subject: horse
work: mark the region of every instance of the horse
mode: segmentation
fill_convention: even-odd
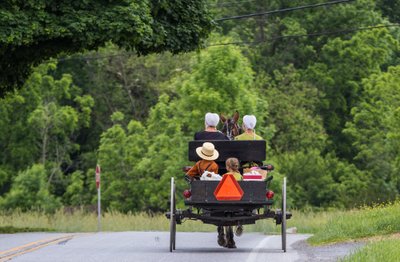
[[[238,124],[239,116],[239,112],[235,111],[232,117],[228,118],[221,113],[220,116],[220,120],[223,125],[221,132],[225,134],[229,139],[229,140],[233,140],[235,136],[236,136],[242,133],[242,130]],[[223,245],[229,248],[236,248],[234,238],[233,226],[218,226],[218,233],[219,237],[218,244]],[[239,236],[243,230],[241,226],[236,229],[236,234]]]
[[[229,139],[229,140],[233,140],[235,136],[236,136],[242,133],[242,131],[239,125],[238,126],[239,113],[240,112],[236,111],[235,112],[230,119],[226,117],[222,114],[220,114],[220,120],[223,125],[221,132],[225,134]]]

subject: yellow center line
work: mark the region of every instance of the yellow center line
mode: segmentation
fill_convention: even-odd
[[[20,246],[7,250],[0,252],[0,262],[6,261],[16,256],[18,256],[26,253],[31,252],[49,245],[56,243],[62,242],[62,241],[70,239],[74,237],[74,235],[65,235],[67,236],[55,237],[36,241]]]
[[[12,248],[8,250],[2,251],[0,253],[0,257],[3,254],[5,254],[13,251],[16,250],[22,249],[29,246],[34,245],[41,244],[39,243],[50,241],[54,239],[54,237],[52,237],[50,238],[44,239],[36,241],[20,246]]]

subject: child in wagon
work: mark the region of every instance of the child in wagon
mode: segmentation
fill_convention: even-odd
[[[185,178],[188,182],[190,182],[195,179],[199,179],[202,174],[206,171],[213,172],[218,175],[218,164],[213,160],[216,160],[219,156],[219,152],[215,149],[214,144],[213,144],[209,142],[205,142],[201,147],[196,148],[196,152],[197,154],[201,159],[200,161],[196,162],[196,164],[186,173]]]
[[[225,163],[226,165],[226,170],[229,171],[225,174],[223,175],[232,174],[238,182],[242,180],[242,176],[239,171],[239,161],[237,158],[231,157],[233,158],[228,158]]]

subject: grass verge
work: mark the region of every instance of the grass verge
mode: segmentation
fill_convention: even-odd
[[[400,220],[400,201],[396,201],[395,203],[384,205],[379,205],[372,207],[365,207],[360,209],[339,213],[329,219],[326,223],[321,225],[309,240],[310,244],[322,244],[363,238],[382,235],[386,235],[400,232],[400,223],[397,222]]]
[[[43,232],[54,231],[54,230],[46,228],[38,228],[22,227],[4,226],[0,226],[0,233],[3,234],[15,233],[26,232]]]
[[[0,213],[0,225],[4,227],[3,233],[39,231],[35,229],[42,229],[45,231],[53,230],[59,232],[93,232],[97,231],[97,218],[96,214],[83,212],[78,210],[71,214],[64,213],[61,209],[54,214],[49,215],[44,213],[35,211],[25,212],[16,211],[4,213]],[[118,212],[109,212],[102,215],[101,222],[103,231],[169,231],[169,221],[163,214],[149,215],[145,213],[131,214],[125,214]],[[305,214],[301,212],[294,212],[293,219],[288,220],[288,227],[293,226],[297,226],[303,232],[316,231],[315,226],[313,221],[320,223],[327,220],[327,212],[325,215],[315,213],[309,214]],[[260,232],[270,234],[280,233],[280,226],[276,226],[272,219],[258,221],[255,225],[245,225],[245,232]],[[216,231],[216,226],[204,224],[202,222],[186,220],[182,224],[177,226],[177,230],[181,232],[188,232],[192,231],[205,232],[212,232]]]
[[[52,215],[36,211],[26,212],[14,211],[10,213],[0,213],[0,227],[17,228],[21,228],[21,231],[14,230],[17,232],[26,232],[30,229],[34,230],[41,227],[46,232],[50,228],[58,232],[93,232],[97,231],[97,218],[96,214],[83,212],[78,210],[72,214],[64,213],[61,209]],[[163,214],[149,215],[145,213],[131,214],[125,214],[118,212],[109,212],[102,215],[101,222],[103,231],[169,231],[169,221]],[[318,229],[317,224],[326,223],[332,214],[328,212],[323,212],[317,213],[311,212],[305,213],[298,211],[294,211],[292,219],[288,220],[288,227],[296,226],[301,233],[315,233]],[[272,219],[258,221],[253,225],[245,225],[245,232],[260,232],[268,234],[273,234],[280,233],[280,226],[277,226]],[[177,231],[182,232],[188,232],[192,231],[203,232],[212,232],[216,231],[216,226],[204,224],[202,222],[186,220],[182,224],[177,226]],[[27,231],[22,231],[23,227]]]
[[[369,261],[398,261],[400,257],[400,239],[388,239],[383,241],[375,242],[371,243],[351,254],[347,256],[340,261],[344,262],[348,262]]]

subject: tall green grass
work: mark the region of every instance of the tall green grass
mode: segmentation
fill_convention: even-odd
[[[372,243],[360,249],[346,257],[340,261],[347,262],[376,261],[376,262],[385,261],[400,261],[400,239],[389,239],[381,241]]]
[[[18,228],[46,228],[52,231],[63,232],[93,232],[97,231],[97,215],[94,213],[89,213],[79,210],[72,213],[66,213],[60,210],[53,214],[46,214],[42,212],[33,211],[29,212],[24,212],[16,211],[4,213],[0,213],[0,227],[5,228],[9,227]],[[163,214],[151,215],[145,213],[131,214],[126,214],[118,212],[109,212],[102,215],[101,220],[101,227],[102,231],[169,231],[169,220]],[[214,231],[214,227],[210,225],[205,225],[198,221],[187,221],[177,227],[178,231]]]
[[[16,211],[4,213],[0,213],[0,227],[27,228],[41,228],[61,232],[92,232],[97,231],[97,215],[93,213],[88,213],[80,210],[76,211],[72,214],[60,210],[53,214],[47,214],[35,211],[25,212]],[[169,231],[169,220],[162,214],[150,215],[145,213],[131,214],[126,214],[118,212],[107,212],[101,218],[102,231]],[[316,224],[327,221],[329,213],[303,213],[299,211],[295,211],[291,220],[288,220],[288,227],[296,226],[300,232],[316,232]],[[245,225],[245,232],[260,232],[270,234],[280,233],[280,226],[275,225],[274,220],[270,219],[257,221],[255,225]],[[184,222],[177,226],[177,231],[185,232],[186,231],[209,232],[216,231],[215,226],[205,224],[200,221],[188,220],[184,220]]]
[[[356,239],[378,235],[385,235],[393,233],[400,232],[400,200],[392,204],[362,208],[349,211],[326,211],[322,212],[306,211],[292,211],[293,215],[292,219],[288,220],[288,228],[292,227],[296,227],[298,233],[309,233],[314,234],[309,241],[313,244],[321,244]],[[0,227],[25,228],[40,228],[47,229],[59,232],[93,232],[97,231],[97,217],[95,213],[89,213],[79,210],[72,213],[64,213],[61,209],[55,213],[50,215],[40,212],[23,212],[17,211],[4,213],[0,213]],[[102,231],[169,231],[169,220],[162,214],[150,215],[145,213],[131,214],[125,214],[118,212],[110,212],[103,214],[101,219]],[[245,225],[245,232],[259,232],[269,234],[273,234],[280,233],[281,227],[275,225],[274,220],[270,219],[257,221],[256,225]],[[204,224],[199,221],[194,221],[186,220],[182,224],[177,226],[177,231],[183,232],[187,231],[208,232],[216,231],[215,226]]]
[[[26,212],[15,211],[10,213],[0,213],[0,227],[29,228],[46,228],[49,230],[61,232],[92,232],[97,231],[97,215],[92,213],[88,213],[81,211],[77,211],[72,214],[59,211],[51,215],[36,211]],[[125,214],[118,212],[107,212],[101,218],[102,231],[169,231],[169,220],[162,214],[150,215],[145,213],[131,214]],[[303,232],[316,231],[315,226],[312,221],[325,221],[327,216],[315,214],[309,215],[299,212],[295,212],[293,219],[288,221],[288,227],[299,225],[298,227]],[[253,225],[245,225],[245,232],[280,233],[280,226],[276,226],[272,219],[258,221]],[[204,224],[200,221],[188,220],[184,220],[183,223],[177,226],[177,231],[185,232],[189,231],[208,232],[215,231],[215,226]]]
[[[315,244],[320,244],[357,239],[400,232],[400,201],[396,201],[395,203],[384,205],[379,205],[372,207],[366,207],[341,213],[339,213],[333,217],[329,218],[327,222],[321,226],[309,240],[310,243]]]

